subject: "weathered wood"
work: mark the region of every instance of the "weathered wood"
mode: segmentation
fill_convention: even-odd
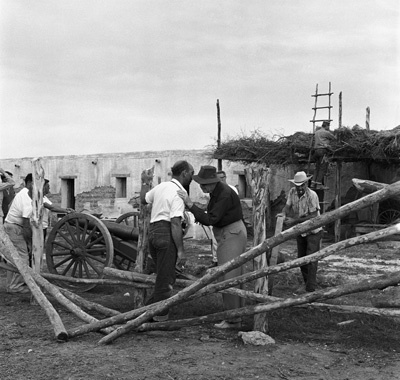
[[[353,179],[352,181],[354,185],[357,189],[363,193],[369,194],[379,190],[384,189],[384,188],[389,185],[382,183],[368,180],[360,179]]]
[[[400,224],[357,238],[353,238],[346,241],[339,242],[318,252],[308,256],[281,264],[274,267],[269,267],[263,270],[239,277],[235,280],[229,280],[208,286],[195,294],[187,298],[188,301],[212,293],[253,280],[259,276],[277,273],[316,261],[338,251],[355,245],[369,242],[396,233],[400,232]],[[105,319],[95,324],[81,326],[67,332],[71,337],[80,335],[91,331],[95,331],[103,327],[110,326],[117,323],[122,323],[139,316],[148,311],[149,307],[143,307],[143,308],[125,313],[117,317]],[[235,289],[228,289],[235,294],[239,291],[244,292],[243,290]]]
[[[335,209],[338,209],[341,205],[341,184],[342,166],[342,162],[337,160],[336,164],[336,168],[335,189]],[[341,220],[340,218],[335,221],[334,228],[335,242],[336,242],[340,241],[341,233]]]
[[[191,300],[195,298],[214,293],[221,290],[249,282],[254,280],[261,276],[269,275],[285,271],[320,260],[332,254],[356,245],[368,243],[396,234],[400,232],[400,223],[359,237],[353,238],[330,245],[313,254],[277,265],[249,273],[231,280],[218,282],[218,283],[210,285],[202,289],[194,295],[188,298]]]
[[[133,287],[143,289],[149,288],[149,285],[143,284],[142,280],[138,282],[126,281],[122,281],[111,279],[90,279],[78,278],[47,273],[41,273],[42,277],[48,280],[71,283],[80,284],[85,284],[108,285],[119,285]]]
[[[317,300],[332,299],[348,294],[356,293],[375,289],[379,289],[395,285],[400,281],[400,271],[390,274],[339,286],[306,294],[296,297],[286,299],[282,299],[272,302],[248,306],[243,308],[216,313],[204,316],[179,320],[154,323],[147,323],[140,328],[140,331],[146,330],[169,329],[167,330],[213,322],[223,319],[227,319],[241,317],[274,311],[279,309],[311,303]],[[376,309],[374,315],[382,315],[400,317],[400,313],[395,311],[388,313],[380,313]],[[354,307],[347,310],[350,312],[367,311]]]
[[[42,220],[43,218],[43,198],[44,176],[44,170],[41,164],[40,158],[36,158],[32,160],[32,175],[33,179],[32,200],[32,214],[30,220],[32,231],[32,267],[36,273],[40,273],[42,268],[42,262],[44,241]],[[33,297],[30,302],[33,303]]]
[[[253,164],[244,170],[246,178],[246,184],[250,187],[252,196],[252,215],[253,237],[253,245],[255,246],[265,241],[266,235],[265,214],[267,197],[266,198],[270,178],[268,175],[270,171],[269,169],[262,165]],[[268,324],[267,315],[259,314],[254,316],[254,323],[253,330],[268,333]],[[255,285],[255,293],[268,294],[269,290],[268,285],[268,279],[265,277],[261,277],[256,280]],[[267,254],[264,253],[254,258],[253,265],[255,270],[267,267]]]
[[[28,267],[20,257],[16,249],[10,240],[1,223],[0,226],[0,250],[7,260],[11,262],[15,265],[25,281],[32,294],[35,298],[37,302],[43,309],[46,313],[53,328],[57,340],[64,341],[68,340],[68,335],[61,319],[51,303],[48,300],[42,292],[32,277],[32,273],[36,273],[32,269]]]
[[[80,319],[85,322],[91,323],[99,321],[85,312],[75,304],[62,294],[58,287],[55,286],[50,283],[39,274],[34,271],[33,268],[27,268],[35,282],[53,296],[55,300]],[[102,329],[99,331],[109,335],[114,330],[113,326],[108,328]]]
[[[63,288],[59,288],[59,291],[67,298],[82,308],[87,309],[85,310],[95,311],[105,316],[109,317],[121,314],[118,311],[105,307],[104,306],[94,302],[86,300],[78,295]]]
[[[277,265],[278,261],[279,251],[279,246],[272,247],[270,261],[270,266],[274,266]],[[278,216],[276,221],[275,234],[276,235],[280,234],[281,233],[283,228],[284,216]],[[268,275],[269,288],[268,295],[272,295],[273,284],[274,280],[274,276],[270,275],[269,277]]]
[[[298,235],[312,230],[332,222],[338,218],[342,218],[349,213],[366,207],[373,203],[378,202],[396,195],[400,194],[400,181],[399,181],[374,193],[347,204],[336,210],[329,212],[285,230],[281,234],[265,240],[262,244],[252,248],[235,259],[224,264],[209,272],[199,280],[168,299],[136,310],[113,317],[112,321],[103,320],[99,322],[79,328],[74,331],[77,334],[96,330],[103,327],[103,324],[111,324],[120,323],[134,319],[121,328],[112,333],[103,343],[109,343],[126,332],[136,328],[154,316],[161,313],[171,307],[185,301],[190,296],[217,279],[225,273],[243,264],[266,251]]]
[[[151,211],[152,206],[148,204],[140,204],[140,208],[138,220],[139,233],[137,249],[137,253],[135,267],[135,272],[139,273],[143,273],[146,260],[149,255],[148,240],[148,232],[150,223]],[[145,169],[141,174],[141,181],[147,185],[149,190],[153,187],[154,166],[149,169]],[[145,290],[133,290],[133,305],[135,309],[144,305],[145,295]]]

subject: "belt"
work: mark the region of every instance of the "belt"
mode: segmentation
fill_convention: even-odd
[[[158,221],[155,222],[151,223],[150,222],[150,226],[153,226],[159,224],[170,224],[170,221],[162,220]]]
[[[5,221],[5,224],[9,224],[19,226],[21,228],[23,228],[23,226],[16,223],[9,222]]]

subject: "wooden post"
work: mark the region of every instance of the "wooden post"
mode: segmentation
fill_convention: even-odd
[[[337,161],[336,165],[336,169],[335,190],[335,209],[337,209],[341,207],[341,175],[342,163],[341,161]],[[335,241],[335,242],[339,242],[340,241],[341,229],[341,220],[340,218],[335,221],[334,227]]]
[[[368,106],[366,109],[366,130],[369,131],[370,129],[370,109]]]
[[[31,161],[33,170],[32,174],[33,178],[32,203],[32,215],[30,220],[32,229],[32,267],[35,272],[40,273],[41,269],[43,253],[43,247],[44,243],[42,222],[43,216],[43,197],[44,175],[44,170],[38,157]]]
[[[270,170],[260,165],[254,164],[245,169],[246,180],[251,190],[253,206],[252,220],[253,228],[253,245],[255,246],[263,242],[266,237],[265,220],[266,198],[267,192],[268,174]],[[254,325],[253,330],[257,331],[266,332],[268,331],[268,320],[266,314],[259,314],[254,316]],[[268,281],[266,277],[263,277],[256,280],[255,287],[255,293],[269,294]],[[255,270],[267,267],[267,254],[263,252],[263,254],[255,258],[253,262],[254,268]]]
[[[146,260],[149,254],[148,241],[148,233],[150,221],[151,211],[151,205],[147,205],[140,204],[140,210],[138,220],[139,233],[138,240],[136,262],[135,267],[135,271],[139,273],[143,273]],[[134,295],[134,308],[140,307],[144,305],[145,294],[145,290],[141,289],[137,289],[133,291]],[[149,191],[153,187],[154,165],[153,167],[143,171],[147,172],[145,178],[152,178],[146,183],[149,187]]]
[[[279,252],[279,246],[276,246],[272,248],[270,260],[270,266],[272,266],[277,265]],[[277,218],[275,230],[275,236],[282,232],[283,224],[285,218],[282,216],[277,217]],[[269,276],[268,281],[269,279],[269,285],[268,294],[272,296],[273,281],[274,277],[273,276]]]
[[[216,102],[217,110],[217,121],[218,125],[217,140],[217,147],[219,148],[221,144],[221,123],[220,112],[219,99],[217,99],[217,104]],[[221,171],[222,169],[222,159],[218,159],[218,171]]]
[[[338,124],[338,128],[341,128],[342,126],[342,92],[340,92],[339,95],[339,109]]]

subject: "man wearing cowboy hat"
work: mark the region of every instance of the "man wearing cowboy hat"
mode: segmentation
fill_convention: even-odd
[[[312,190],[308,188],[307,184],[312,176],[307,176],[304,170],[296,173],[293,179],[289,181],[295,185],[289,192],[286,204],[283,209],[280,215],[285,217],[284,224],[286,227],[290,227],[315,217],[320,214],[319,200],[317,194]],[[318,228],[307,233],[297,236],[297,240],[298,258],[317,252],[320,248],[320,243],[322,235],[322,228]],[[306,265],[301,266],[301,271],[305,285],[305,290],[310,293],[316,290],[316,284],[317,262],[313,262]],[[286,216],[290,213],[291,217]]]
[[[243,217],[241,205],[239,197],[233,189],[219,178],[215,167],[211,166],[202,166],[198,174],[193,176],[193,180],[200,184],[202,191],[210,194],[210,200],[207,206],[207,211],[203,210],[195,205],[186,192],[179,190],[178,193],[184,201],[186,205],[193,214],[198,222],[207,226],[213,226],[213,232],[218,244],[217,253],[218,263],[223,264],[237,257],[246,250],[247,232],[243,221]],[[237,296],[223,294],[224,309],[228,310],[242,307],[241,298]],[[214,326],[223,329],[240,327],[240,320],[223,321]],[[224,281],[242,275],[242,266],[225,274]]]

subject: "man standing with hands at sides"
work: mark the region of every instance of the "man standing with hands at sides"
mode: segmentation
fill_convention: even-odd
[[[202,191],[210,194],[210,200],[207,206],[207,210],[203,210],[195,205],[186,192],[179,190],[179,194],[198,222],[207,226],[213,226],[213,231],[218,244],[217,253],[219,264],[223,264],[239,256],[245,251],[247,240],[247,232],[243,220],[242,210],[240,200],[238,196],[230,186],[222,182],[217,175],[216,168],[212,166],[202,166],[198,175],[194,175],[193,179],[200,184]],[[242,304],[241,298],[237,296],[223,294],[223,301],[225,310],[240,308]],[[227,321],[223,321],[215,325],[216,328],[226,329],[240,327],[241,321],[238,319]],[[224,280],[230,279],[242,275],[242,266],[225,274]]]
[[[308,188],[307,183],[312,176],[307,176],[304,170],[296,173],[293,180],[288,180],[296,186],[291,188],[288,195],[286,204],[283,209],[281,214],[276,215],[285,217],[284,222],[284,226],[288,228],[320,215],[320,209],[318,196],[314,191]],[[322,234],[322,227],[297,236],[298,259],[305,256],[319,251]],[[311,292],[315,291],[316,287],[317,262],[312,262],[300,267],[305,286],[305,292]],[[294,215],[291,217],[285,216],[290,212]]]
[[[187,195],[186,191],[191,183],[194,172],[193,166],[186,161],[177,161],[171,169],[172,179],[173,180],[161,183],[149,191],[148,183],[151,178],[147,178],[142,173],[141,204],[152,204],[149,232],[149,247],[150,253],[155,265],[156,273],[156,280],[153,294],[147,304],[153,303],[167,299],[172,295],[172,290],[176,279],[175,268],[176,264],[182,264],[186,261],[184,252],[182,222],[184,218],[185,206],[183,200],[179,197],[177,192],[180,190]],[[166,311],[163,315],[154,316],[153,320],[158,322],[167,320],[170,312]]]

